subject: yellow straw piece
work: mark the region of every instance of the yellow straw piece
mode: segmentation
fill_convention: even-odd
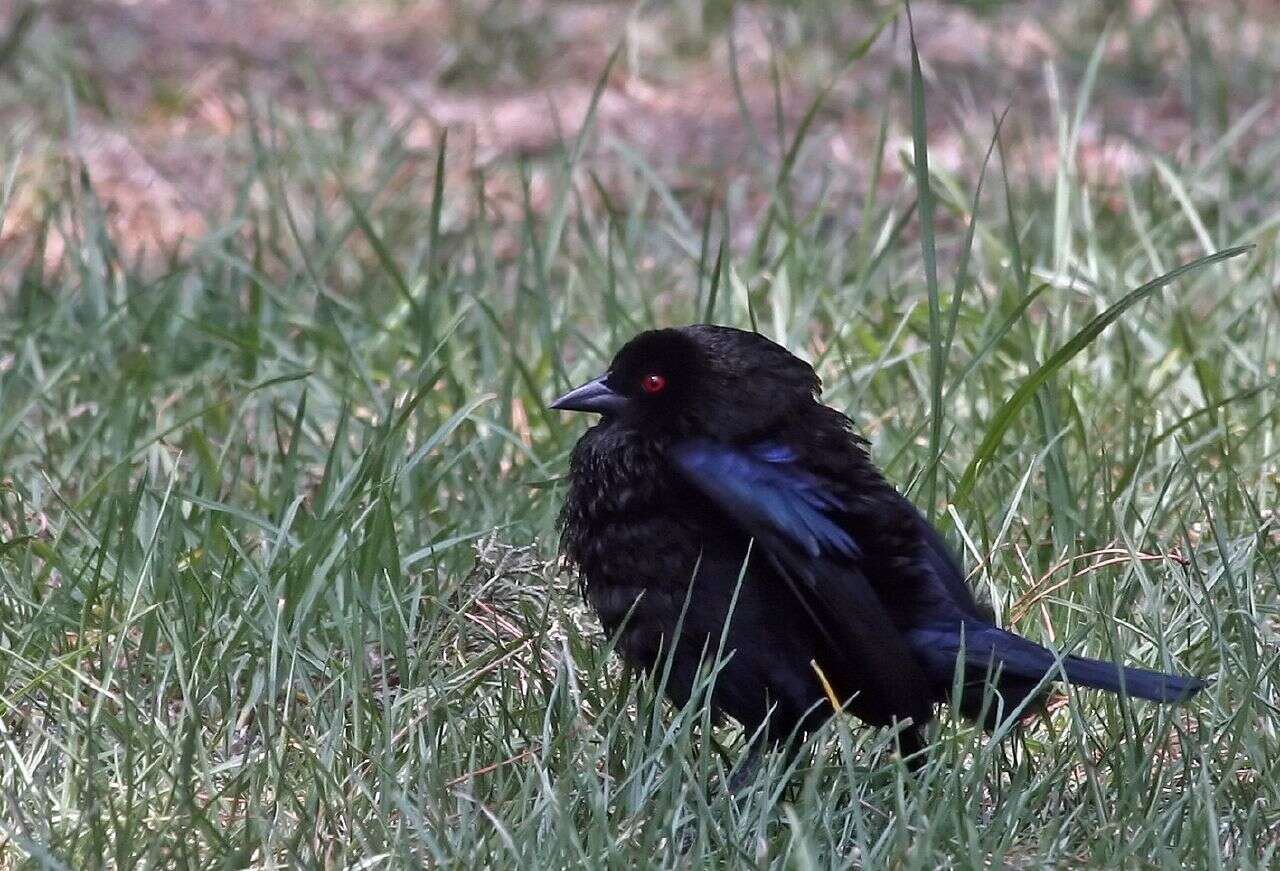
[[[835,711],[839,712],[842,707],[831,684],[815,659],[809,663],[817,675],[820,681],[830,703]]]

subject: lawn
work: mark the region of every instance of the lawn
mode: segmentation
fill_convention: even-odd
[[[89,38],[130,4],[8,6],[0,43],[0,867],[1272,867],[1280,854],[1280,57],[1264,3],[1201,16],[1195,3],[1044,14],[1045,58],[1017,67],[974,67],[954,27],[965,21],[979,35],[1024,34],[1035,15],[1001,3],[915,5],[921,50],[914,55],[900,8],[858,2],[832,24],[825,4],[562,4],[579,15],[612,15],[595,44],[560,20],[561,4],[463,4],[450,18],[430,98],[455,108],[523,87],[554,141],[512,145],[510,129],[421,122],[421,114],[327,77],[319,33],[336,4],[304,4],[303,33],[317,61],[289,69],[250,62],[239,90],[219,65],[221,103],[207,81],[149,68],[146,98],[128,86],[141,68],[188,56],[173,47],[126,62]],[[914,776],[893,754],[893,737],[842,719],[813,738],[796,763],[770,759],[749,791],[727,795],[722,783],[743,745],[732,727],[712,728],[704,710],[675,711],[623,672],[557,559],[557,517],[568,453],[585,423],[545,405],[567,387],[599,372],[626,337],[650,326],[706,320],[758,329],[812,362],[823,376],[825,397],[871,438],[873,458],[921,506],[933,514],[1003,625],[1059,648],[1212,679],[1188,705],[1163,707],[1082,690],[1055,699],[1051,714],[997,740],[944,712],[932,730],[930,763]],[[406,64],[391,10],[371,25],[352,8],[351,44],[369,37],[393,41],[378,75]],[[548,109],[543,78],[566,64],[565,119]],[[694,101],[660,115],[646,89]]]

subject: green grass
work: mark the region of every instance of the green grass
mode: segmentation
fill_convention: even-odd
[[[236,209],[160,269],[124,258],[88,180],[69,167],[44,216],[46,236],[67,239],[64,254],[0,248],[0,463],[0,866],[15,867],[750,866],[1264,867],[1275,862],[1280,821],[1277,527],[1277,161],[1218,149],[1186,165],[1168,158],[1114,190],[1080,179],[1072,157],[1076,106],[1062,108],[1061,172],[1045,186],[1010,183],[996,148],[980,199],[971,181],[920,167],[861,203],[793,200],[785,180],[818,162],[803,140],[757,181],[772,205],[750,245],[722,247],[720,215],[706,223],[650,172],[634,171],[602,203],[575,142],[560,161],[528,167],[555,191],[551,213],[504,221],[438,178],[449,153],[415,153],[374,113],[327,134],[267,113],[243,165]],[[545,410],[555,393],[602,369],[619,342],[641,328],[703,317],[761,329],[818,366],[828,401],[854,417],[892,480],[932,507],[1005,624],[1058,647],[1211,677],[1214,685],[1187,707],[1165,708],[1079,691],[1049,718],[1000,743],[943,714],[926,770],[913,778],[893,756],[891,735],[835,722],[789,772],[774,758],[749,793],[733,800],[720,786],[742,737],[655,701],[654,687],[623,675],[555,560],[555,524],[567,454],[583,423]],[[905,86],[894,112],[915,116],[915,159],[925,154],[923,105]],[[1241,244],[1251,252],[1161,280],[1176,267]],[[852,231],[822,219],[836,211],[866,216]],[[868,163],[913,162],[881,144]],[[1087,70],[1069,92],[1085,100],[1095,73]]]

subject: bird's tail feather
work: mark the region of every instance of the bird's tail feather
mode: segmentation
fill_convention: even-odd
[[[1199,678],[1119,665],[1114,663],[1075,656],[1064,657],[1064,670],[1071,683],[1110,691],[1159,702],[1170,703],[1184,701],[1207,685]]]
[[[1002,676],[1021,686],[1055,672],[1073,684],[1095,688],[1159,702],[1171,703],[1185,700],[1206,686],[1206,682],[1197,678],[1123,666],[1112,662],[1071,655],[1059,657],[1047,649],[1024,638],[991,626],[966,621],[962,624],[936,625],[910,631],[909,636],[912,646],[932,680],[950,682],[962,645],[968,673],[998,667]]]

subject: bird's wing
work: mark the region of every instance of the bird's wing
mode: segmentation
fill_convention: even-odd
[[[839,525],[828,513],[843,507],[817,477],[799,467],[794,453],[789,448],[773,443],[764,443],[746,448],[737,448],[706,440],[693,440],[675,445],[671,452],[677,467],[695,486],[762,542],[786,546],[811,559],[829,555],[855,557],[860,555],[860,549],[850,533]]]
[[[913,654],[876,593],[855,562],[860,550],[853,534],[836,519],[843,503],[821,479],[801,466],[793,450],[773,442],[742,448],[697,438],[674,445],[669,452],[675,466],[686,479],[754,539],[776,563],[803,606],[843,659],[837,666],[864,698],[852,705],[864,719],[912,718],[918,725],[932,715],[930,687]]]

